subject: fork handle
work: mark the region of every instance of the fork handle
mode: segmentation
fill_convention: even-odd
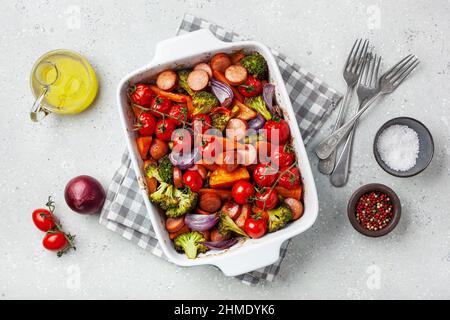
[[[377,93],[374,97],[370,98],[350,120],[329,136],[316,146],[315,151],[316,155],[321,159],[325,159],[331,155],[341,141],[346,137],[348,133],[352,130],[353,126],[360,117],[373,103],[380,95],[382,93]]]

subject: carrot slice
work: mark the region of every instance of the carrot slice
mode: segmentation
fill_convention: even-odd
[[[235,64],[236,64],[245,57],[245,53],[241,50],[238,51],[232,54],[231,59],[232,63]]]
[[[169,233],[169,238],[172,240],[176,238],[178,236],[184,233],[186,233],[190,231],[190,228],[186,225],[184,225],[181,229],[176,232],[172,233]]]
[[[156,94],[167,98],[175,102],[183,103],[187,103],[189,97],[186,95],[174,93],[162,90],[156,86],[154,85],[150,85],[150,87]]]
[[[229,85],[231,89],[233,92],[235,98],[239,101],[243,103],[244,102],[244,98],[243,97],[235,87],[230,84],[223,74],[216,70],[213,70],[213,75],[216,79]]]
[[[279,186],[277,186],[276,185],[275,190],[277,193],[285,198],[293,198],[300,201],[302,197],[302,186],[299,186],[291,189],[287,189],[283,187]]]
[[[140,137],[136,138],[137,147],[141,157],[144,160],[146,160],[148,156],[148,154],[152,140],[152,137],[148,136],[143,136],[145,137]]]
[[[243,120],[249,120],[253,119],[257,117],[257,112],[247,106],[243,103],[236,99],[235,101],[235,105],[239,108],[239,112],[236,114],[236,118]]]

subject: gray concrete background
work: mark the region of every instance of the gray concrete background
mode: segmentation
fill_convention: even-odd
[[[0,109],[1,224],[0,235],[0,299],[21,298],[234,298],[238,299],[293,298],[411,298],[415,299],[450,298],[449,166],[450,76],[450,2],[445,0],[423,1],[203,1],[11,1],[1,0]],[[327,178],[317,173],[315,156],[311,156],[320,202],[320,217],[310,230],[294,239],[278,277],[272,282],[250,288],[210,267],[180,268],[155,257],[99,225],[97,216],[81,216],[71,212],[64,203],[63,189],[68,179],[80,174],[89,174],[99,179],[106,187],[119,163],[125,144],[119,125],[115,102],[116,85],[124,74],[150,61],[157,41],[173,36],[185,12],[193,13],[256,39],[288,55],[304,67],[342,92],[345,88],[341,76],[342,65],[355,38],[368,36],[388,66],[410,52],[417,54],[422,60],[420,68],[408,82],[373,108],[361,123],[356,136],[351,176],[347,187],[340,189],[333,188]],[[75,49],[85,55],[95,67],[100,83],[99,97],[94,107],[77,116],[50,116],[38,125],[30,122],[28,115],[33,99],[29,87],[29,73],[35,59],[45,52],[57,48]],[[418,176],[407,179],[393,178],[380,169],[371,153],[374,133],[386,120],[397,116],[411,116],[424,122],[432,132],[436,146],[435,158],[429,168]],[[403,216],[395,232],[381,239],[366,238],[352,229],[346,216],[346,204],[353,190],[368,182],[382,182],[396,190],[403,204]],[[41,206],[51,193],[57,204],[57,213],[66,228],[77,235],[77,251],[59,259],[41,247],[42,232],[36,230],[31,220],[31,210]],[[330,132],[331,118],[321,131],[321,137]]]

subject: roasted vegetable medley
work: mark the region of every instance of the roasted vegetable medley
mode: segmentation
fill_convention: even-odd
[[[240,238],[259,238],[283,228],[291,221],[299,219],[303,214],[302,184],[289,127],[274,99],[275,86],[268,82],[269,70],[264,57],[257,53],[246,53],[239,51],[230,55],[223,53],[215,54],[210,61],[198,64],[192,68],[180,70],[166,70],[157,75],[156,81],[131,85],[129,89],[130,105],[135,118],[136,142],[137,148],[144,162],[144,169],[150,201],[162,210],[166,218],[166,228],[176,250],[185,253],[190,260],[209,250],[223,250],[236,244]]]

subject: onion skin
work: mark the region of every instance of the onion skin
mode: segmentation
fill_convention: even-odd
[[[205,231],[210,229],[215,226],[219,219],[219,217],[215,214],[203,215],[205,214],[187,214],[186,213],[184,222],[191,230],[200,231]]]
[[[98,213],[103,206],[106,196],[104,189],[97,179],[86,175],[81,175],[70,180],[67,184],[64,192],[65,200],[68,206],[74,211],[81,214],[91,214]]]
[[[275,87],[274,85],[270,83],[266,83],[263,87],[263,99],[266,104],[267,108],[272,115],[276,115],[278,112],[277,113],[277,108],[274,107],[273,102],[275,91]]]
[[[258,113],[256,118],[249,121],[248,124],[249,128],[251,129],[258,130],[264,127],[264,125],[266,121],[262,115]]]
[[[221,107],[225,107],[226,108],[230,106],[233,100],[234,96],[234,94],[231,88],[228,84],[222,82],[214,79],[213,78],[210,82],[212,92],[217,98],[221,104]]]
[[[182,170],[185,170],[190,168],[193,167],[196,161],[199,160],[200,153],[198,147],[193,150],[185,155],[181,155],[174,152],[169,153],[169,159],[173,165],[178,167]]]
[[[213,242],[199,242],[199,243],[204,245],[210,249],[215,250],[222,250],[230,248],[232,246],[238,242],[239,241],[235,238],[232,239],[219,241]]]

